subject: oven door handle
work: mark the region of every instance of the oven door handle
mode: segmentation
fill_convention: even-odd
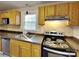
[[[66,55],[70,55],[68,56],[73,55],[77,55],[75,53],[69,52],[64,52],[60,51],[47,48],[43,47],[44,50],[52,52],[57,54]]]

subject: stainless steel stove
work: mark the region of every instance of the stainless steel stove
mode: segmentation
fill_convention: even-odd
[[[65,38],[64,33],[60,32],[53,31],[51,32],[45,32],[44,35],[44,39],[42,43],[42,53],[43,51],[42,56],[46,57],[49,56],[47,57],[51,56],[49,57],[54,57],[57,56],[55,57],[59,56],[57,57],[61,56],[59,57],[66,56],[76,56],[76,55],[73,49],[69,46],[65,40]]]

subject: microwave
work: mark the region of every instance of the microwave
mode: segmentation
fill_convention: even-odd
[[[2,23],[5,24],[9,24],[9,18],[2,18]]]

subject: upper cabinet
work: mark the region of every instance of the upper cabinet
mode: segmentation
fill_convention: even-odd
[[[45,17],[48,16],[54,16],[55,14],[55,6],[54,5],[50,5],[48,6],[42,6],[38,8],[38,13],[39,17],[38,15],[39,22],[38,20],[39,25],[44,25],[45,23]]]
[[[39,25],[44,25],[45,23],[45,8],[46,7],[42,6],[38,8],[38,16],[39,22],[38,20]]]
[[[20,25],[21,17],[21,13],[19,11],[15,10],[8,10],[6,11],[2,11],[0,14],[0,19],[5,18],[9,18],[9,24],[12,25]]]
[[[70,26],[79,26],[79,2],[74,2],[76,3],[70,3],[69,7],[70,9],[70,13],[69,11],[70,15],[70,21],[69,22]]]
[[[68,16],[69,14],[69,4],[67,3],[63,3],[65,4],[57,4],[56,7],[56,15],[59,16]]]
[[[41,7],[39,7],[39,25],[44,25],[45,23],[45,17],[48,16],[68,16],[69,18],[68,22],[69,20],[69,26],[79,26],[79,2],[71,2],[69,3],[62,3],[54,5],[49,5]]]
[[[45,17],[48,16],[55,16],[55,5],[48,5],[50,6],[45,6]]]

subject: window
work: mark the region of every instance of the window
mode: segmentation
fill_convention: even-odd
[[[29,30],[27,31],[31,30],[30,31],[32,30],[35,31],[36,29],[36,22],[37,24],[36,19],[36,15],[34,14],[30,14],[25,16],[24,25],[24,30]]]

